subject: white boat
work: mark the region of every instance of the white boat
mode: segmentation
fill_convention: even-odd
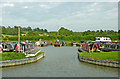
[[[94,41],[99,42],[111,42],[111,39],[108,37],[96,37],[96,40]]]

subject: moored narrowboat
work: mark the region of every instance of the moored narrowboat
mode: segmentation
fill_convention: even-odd
[[[103,44],[103,48],[100,49],[105,52],[114,51],[120,51],[120,42],[111,42],[109,43]]]
[[[82,44],[82,47],[77,50],[80,52],[84,51],[89,52],[100,52],[100,45],[96,43],[91,43],[93,44],[87,43]]]
[[[71,44],[72,46],[76,46],[78,44],[74,41],[72,41]]]
[[[64,40],[61,41],[62,45],[62,46],[66,46],[66,41]]]
[[[57,47],[61,47],[62,43],[61,44],[60,40],[56,40],[54,46]]]

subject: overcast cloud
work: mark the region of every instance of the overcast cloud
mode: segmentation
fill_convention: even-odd
[[[23,27],[30,26],[33,28],[37,27],[44,28],[48,29],[50,31],[54,31],[58,30],[61,26],[65,26],[64,27],[74,31],[78,31],[93,30],[103,29],[104,30],[118,30],[118,3],[116,2],[3,2],[1,3],[0,4],[0,10],[2,10],[2,12],[0,12],[0,15],[2,15],[2,17],[0,17],[0,21],[2,24],[3,25],[8,26],[8,25],[12,26],[19,25]]]

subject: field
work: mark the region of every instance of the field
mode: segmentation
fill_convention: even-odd
[[[119,51],[114,51],[110,52],[96,52],[90,53],[86,52],[80,53],[78,54],[81,56],[92,58],[98,59],[107,60],[120,61],[119,55],[120,53]]]

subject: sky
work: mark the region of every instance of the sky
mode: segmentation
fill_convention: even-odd
[[[49,31],[57,31],[60,27],[64,27],[75,32],[82,32],[88,30],[98,30],[102,29],[103,30],[113,30],[117,31],[118,29],[118,2],[1,2],[0,5],[0,11],[1,9],[0,16],[1,14],[0,21],[1,25],[8,26],[16,26],[16,25],[24,27],[30,26],[33,28],[34,28],[38,27],[42,29],[46,29]]]

